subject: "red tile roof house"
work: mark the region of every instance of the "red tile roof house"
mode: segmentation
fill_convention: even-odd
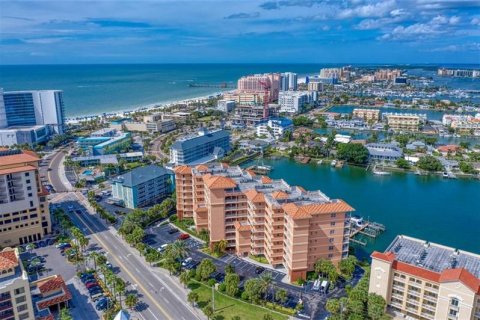
[[[447,154],[455,155],[456,153],[461,147],[457,145],[446,145],[442,146],[437,147],[437,151],[441,153],[444,156],[449,155]]]
[[[61,275],[54,275],[49,277],[41,279],[31,283],[31,290],[33,303],[36,310],[36,320],[47,320],[54,319],[50,311],[51,309],[59,311],[64,307],[68,307],[68,303],[73,298],[65,283]]]

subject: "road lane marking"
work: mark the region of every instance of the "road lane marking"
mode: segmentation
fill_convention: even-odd
[[[117,260],[117,262],[123,269],[136,283],[142,290],[148,297],[152,302],[167,318],[168,319],[172,319],[161,305],[157,303],[157,301],[150,293],[137,279],[123,264],[120,260],[119,260],[113,255],[112,255],[114,260]],[[92,234],[93,238],[94,236],[98,242],[106,249],[108,248],[102,240],[96,234],[93,230],[83,219],[83,217],[78,217],[81,222],[89,229]],[[157,320],[158,320],[150,309],[148,309]]]
[[[155,315],[150,309],[147,309],[153,316],[155,319],[159,320]]]

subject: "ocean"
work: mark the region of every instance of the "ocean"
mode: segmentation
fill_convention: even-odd
[[[71,117],[134,109],[157,103],[165,103],[213,94],[222,90],[218,88],[209,88],[189,87],[189,83],[224,83],[235,84],[237,79],[243,75],[255,73],[274,72],[295,72],[302,76],[313,74],[318,74],[321,67],[332,67],[336,65],[320,64],[125,64],[121,65],[0,65],[0,87],[6,91],[17,90],[57,89],[63,90],[67,117]],[[456,79],[451,81],[466,86],[479,84],[468,79]],[[435,67],[430,66],[423,71],[430,75],[435,73]],[[397,67],[413,69],[413,66],[399,66]]]

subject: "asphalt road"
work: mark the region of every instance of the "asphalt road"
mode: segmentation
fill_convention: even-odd
[[[137,250],[130,247],[116,232],[113,228],[107,228],[97,215],[90,210],[89,214],[78,215],[74,213],[70,214],[75,223],[90,237],[92,243],[96,243],[105,251],[110,262],[120,268],[120,276],[131,284],[133,288],[139,292],[141,302],[138,314],[139,318],[144,319],[161,320],[166,319],[179,320],[206,319],[200,311],[190,306],[187,301],[187,292],[177,279],[172,278],[165,270],[150,267],[139,254]],[[65,192],[56,196],[54,202],[63,200],[71,201],[75,207],[83,206],[85,208],[89,208],[87,200],[80,192],[68,192],[60,177],[59,166],[64,156],[63,151],[54,155],[49,165],[51,169],[48,173],[49,179],[55,190]]]

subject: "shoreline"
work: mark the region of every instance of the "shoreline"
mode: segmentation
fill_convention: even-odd
[[[161,110],[175,105],[182,104],[187,104],[195,102],[204,101],[209,99],[209,97],[215,97],[229,91],[215,91],[210,94],[177,100],[171,100],[161,101],[135,107],[128,109],[114,110],[100,113],[70,116],[65,118],[65,122],[68,124],[75,124],[83,121],[87,121],[105,117],[112,117],[117,116],[122,117],[127,116],[132,113],[143,111]]]

